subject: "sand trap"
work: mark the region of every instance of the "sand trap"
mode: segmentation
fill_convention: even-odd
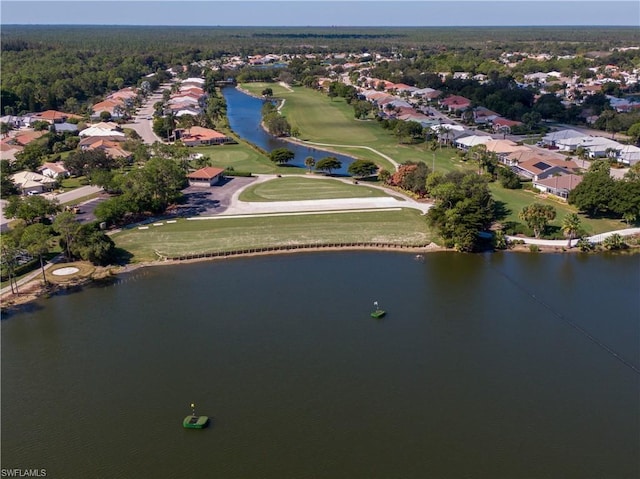
[[[79,272],[79,268],[75,267],[65,267],[56,270],[52,272],[53,275],[60,276],[70,275]]]

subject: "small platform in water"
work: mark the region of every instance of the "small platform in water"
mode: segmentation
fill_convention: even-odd
[[[375,309],[371,313],[371,317],[378,319],[383,317],[386,313],[386,311],[380,308],[378,303],[376,300],[373,304]]]
[[[207,416],[202,416],[190,415],[185,417],[183,421],[183,427],[186,428],[201,429],[207,426],[209,419]]]

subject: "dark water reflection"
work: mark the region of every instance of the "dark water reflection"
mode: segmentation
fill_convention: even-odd
[[[347,175],[347,168],[355,159],[351,157],[322,150],[306,147],[277,138],[269,134],[260,126],[261,120],[261,111],[264,101],[242,92],[233,87],[224,87],[222,92],[227,103],[227,114],[231,129],[242,138],[269,152],[277,148],[287,148],[295,153],[294,159],[287,164],[301,168],[305,168],[304,161],[307,157],[311,156],[317,161],[328,156],[334,156],[342,162],[342,169],[331,172],[336,174]]]
[[[498,254],[489,255],[427,254],[421,262],[409,254],[348,252],[246,258],[177,266],[148,268],[125,276],[116,284],[49,299],[37,310],[2,321],[2,468],[48,468],[48,477],[223,478],[640,478],[638,455],[640,448],[639,374],[567,324],[562,318],[575,322],[637,367],[639,363],[640,262],[638,256],[605,256]],[[181,423],[191,401],[214,420],[209,430],[183,430]],[[389,312],[381,322],[368,317],[375,299]]]

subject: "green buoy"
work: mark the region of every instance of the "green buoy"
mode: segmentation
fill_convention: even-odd
[[[185,417],[183,421],[183,427],[193,429],[201,429],[207,426],[209,419],[207,416],[200,416],[196,415],[195,410],[195,404],[191,403],[192,414]]]

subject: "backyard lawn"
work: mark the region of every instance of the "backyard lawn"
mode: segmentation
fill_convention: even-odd
[[[287,172],[287,167],[279,167],[264,154],[257,149],[246,142],[241,141],[237,144],[229,144],[210,146],[200,146],[192,148],[194,153],[200,153],[210,158],[212,166],[222,168],[226,168],[230,167],[239,172],[249,172],[259,174],[268,174],[283,173]]]
[[[496,202],[500,202],[504,205],[506,216],[500,221],[505,222],[515,222],[525,224],[518,217],[519,212],[526,206],[535,202],[553,206],[556,210],[556,218],[550,222],[551,229],[555,230],[555,236],[562,238],[562,233],[560,227],[565,216],[570,213],[578,213],[576,208],[559,200],[548,199],[533,191],[521,189],[515,190],[504,189],[499,183],[491,183],[490,188],[493,197]],[[579,215],[584,230],[587,235],[594,235],[609,231],[627,228],[627,225],[622,221],[606,219],[592,219],[580,214]]]

